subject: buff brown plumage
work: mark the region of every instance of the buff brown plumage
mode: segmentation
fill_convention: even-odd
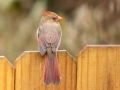
[[[52,83],[55,84],[59,84],[60,82],[60,77],[61,79],[59,67],[58,65],[57,52],[57,51],[60,44],[61,40],[62,33],[60,24],[59,22],[62,18],[55,13],[53,12],[48,11],[44,11],[42,14],[42,18],[41,18],[39,26],[37,30],[38,44],[38,49],[41,55],[44,55],[45,53],[45,60],[44,75],[44,83],[48,85],[48,84]]]

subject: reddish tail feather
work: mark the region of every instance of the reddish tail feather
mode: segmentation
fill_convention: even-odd
[[[47,53],[45,56],[45,63],[44,76],[44,83],[48,85],[48,84],[52,83],[55,84],[59,84],[60,82],[60,71],[58,65],[58,61],[57,56],[58,55],[54,54],[54,58],[51,60],[49,60]]]

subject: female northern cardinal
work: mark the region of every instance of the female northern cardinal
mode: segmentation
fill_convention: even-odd
[[[60,73],[58,65],[57,52],[58,47],[60,43],[62,34],[61,32],[61,28],[59,22],[62,18],[55,13],[53,12],[47,11],[45,11],[41,14],[43,14],[42,18],[41,18],[39,26],[37,30],[38,44],[38,49],[42,56],[43,55],[45,54],[45,62],[44,77],[44,83],[47,84],[51,83],[55,84],[59,84],[60,80]]]

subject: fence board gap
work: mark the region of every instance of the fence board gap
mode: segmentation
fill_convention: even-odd
[[[81,58],[81,70],[82,76],[81,74],[82,79],[81,77],[82,82],[80,83],[82,83],[81,86],[82,90],[87,90],[88,86],[87,88],[88,84],[88,50],[86,50],[82,53]]]
[[[72,72],[71,70],[72,74],[71,77],[72,75],[72,81],[71,79],[72,85],[72,90],[76,90],[77,86],[77,64],[75,60],[73,58],[72,61],[72,70],[71,68]]]
[[[15,90],[21,90],[21,83],[23,82],[21,80],[22,80],[22,76],[21,77],[22,73],[21,73],[22,70],[21,70],[21,59],[19,58],[19,59],[17,59],[17,63],[15,62]],[[19,59],[20,59],[20,60]]]
[[[81,55],[79,55],[77,61],[77,90],[82,90],[82,68],[81,70],[82,66],[81,68],[82,64],[81,66],[81,59],[82,61]],[[73,82],[73,78],[72,81]],[[72,66],[72,68],[73,68],[73,67]],[[72,76],[73,76],[73,75],[72,74]],[[72,84],[73,84],[74,83],[72,83]]]

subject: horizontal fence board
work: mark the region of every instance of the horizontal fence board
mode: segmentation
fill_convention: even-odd
[[[14,68],[8,61],[5,57],[0,57],[0,90],[14,90]]]

